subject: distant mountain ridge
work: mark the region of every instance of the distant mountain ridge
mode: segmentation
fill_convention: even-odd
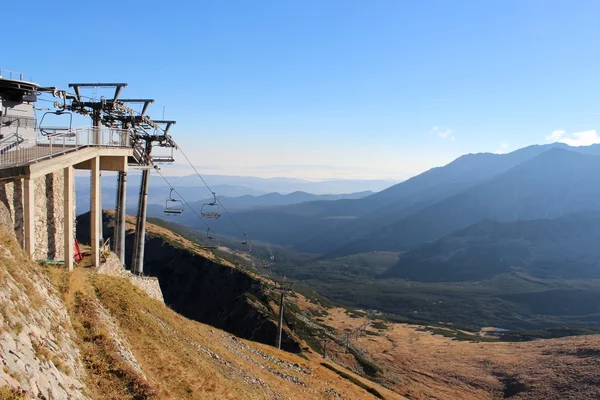
[[[259,196],[218,197],[221,202],[226,206],[227,210],[233,212],[247,210],[269,210],[273,207],[312,202],[330,202],[342,199],[358,199],[372,194],[373,192],[367,191],[355,193],[330,195],[318,195],[302,192],[296,192],[285,195],[277,193],[272,193]],[[172,218],[165,217],[163,204],[148,204],[148,216],[172,220]],[[206,229],[196,217],[180,219],[174,221],[184,225],[193,227],[204,231]],[[203,205],[213,201],[212,197],[206,199],[187,203],[198,213],[200,213]],[[184,214],[194,215],[187,205],[183,204]],[[127,213],[134,215],[136,211],[136,207],[130,206]],[[211,221],[212,225],[219,226],[220,221]],[[231,234],[236,235],[240,232],[235,231]],[[178,199],[178,197],[175,193],[173,198]],[[231,219],[226,221],[231,223]]]
[[[344,199],[358,199],[373,194],[373,191],[367,191],[333,194],[324,194],[318,195],[300,191],[284,194],[274,192],[266,193],[248,187],[225,185],[210,186],[222,201],[231,209],[245,209],[253,207],[262,207],[293,204],[304,202],[320,200],[330,201]],[[178,193],[191,204],[200,206],[204,203],[212,201],[205,186],[178,186],[174,185]],[[76,191],[77,199],[77,215],[89,211],[89,177],[77,177]],[[152,181],[148,196],[148,204],[164,205],[170,194],[170,188],[164,182]],[[115,177],[105,177],[102,182],[101,194],[104,208],[113,208],[116,197]],[[139,181],[132,176],[129,177],[126,201],[129,207],[137,207],[139,192]],[[169,178],[170,183],[173,178]]]
[[[425,282],[460,281],[474,281],[492,278],[501,273],[523,273],[543,279],[600,279],[600,247],[597,242],[600,235],[600,212],[582,212],[559,218],[504,222],[486,220],[454,232],[433,242],[419,245],[400,256],[398,262],[383,277],[396,277]]]
[[[600,170],[600,157],[554,147],[514,167],[492,179],[451,196],[408,216],[400,221],[386,226],[366,237],[348,243],[331,254],[339,255],[376,250],[390,250],[401,251],[421,243],[434,240],[456,230],[486,219],[505,221],[544,218],[554,218],[585,210],[600,210],[600,183],[595,177],[595,173]]]
[[[343,199],[359,199],[373,194],[373,191],[367,191],[344,194],[335,194],[317,195],[301,191],[297,191],[288,194],[270,193],[258,196],[247,195],[236,197],[231,197],[223,196],[218,198],[225,203],[228,209],[233,210],[245,209],[257,207],[265,207],[295,204],[312,201],[331,201]],[[197,201],[189,202],[190,206],[197,208],[203,204],[211,201],[214,199],[207,198]]]
[[[316,201],[232,211],[236,220],[252,238],[257,261],[265,260],[274,248],[278,259],[273,267],[283,274],[311,285],[330,298],[351,306],[370,308],[427,321],[461,323],[476,327],[491,326],[523,329],[569,325],[599,326],[600,322],[599,292],[600,266],[600,182],[595,176],[600,169],[600,146],[576,147],[554,144],[528,147],[509,154],[472,154],[461,157],[443,167],[433,169],[378,193],[358,199]],[[206,220],[215,234],[240,235],[225,214],[220,220]],[[202,231],[202,222],[192,217],[176,220]]]
[[[299,251],[325,254],[329,257],[379,250],[401,251],[420,243],[437,239],[457,229],[463,228],[484,219],[512,220],[557,217],[589,208],[594,210],[598,207],[592,203],[599,189],[592,177],[598,166],[600,145],[574,148],[560,143],[530,146],[507,154],[480,153],[464,155],[445,166],[432,169],[373,195],[354,200],[317,201],[257,210],[245,210],[234,213],[236,219],[257,239],[291,247]],[[214,224],[216,231],[234,235],[236,227],[224,218]],[[579,170],[585,171],[584,176],[572,178]],[[189,221],[191,227],[197,222]]]
[[[299,191],[320,195],[331,194],[339,194],[369,191],[378,192],[398,183],[402,179],[326,179],[316,181],[292,178],[264,178],[249,176],[210,175],[203,174],[203,178],[218,195],[239,196],[248,194],[256,196],[275,192],[283,194],[288,194]],[[165,175],[171,185],[180,190],[196,188],[204,193],[191,199],[193,200],[205,197],[209,192],[197,175],[176,176]],[[116,174],[102,176],[102,183],[105,188],[116,188]],[[150,174],[150,187],[155,188],[167,186],[165,182],[159,175]],[[129,182],[139,182],[141,175],[138,171],[129,171],[128,176]],[[89,176],[79,175],[76,179],[77,183],[85,185],[89,183]],[[228,193],[226,188],[242,188],[247,192]]]
[[[204,179],[208,182],[210,186],[223,185],[227,185],[251,188],[253,190],[261,193],[247,193],[255,195],[266,194],[275,192],[283,194],[289,194],[297,191],[301,191],[318,195],[351,193],[355,192],[372,191],[376,192],[384,189],[399,182],[401,180],[381,179],[327,179],[315,181],[293,178],[264,178],[248,176],[203,175]],[[167,177],[172,185],[177,187],[196,186],[203,186],[197,175],[189,175],[190,176]],[[164,183],[160,178],[156,177],[156,182],[151,180],[151,185],[157,186]],[[216,192],[223,195],[224,193]]]

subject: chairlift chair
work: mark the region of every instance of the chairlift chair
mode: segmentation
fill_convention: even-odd
[[[217,194],[213,192],[213,201],[209,203],[204,203],[201,208],[201,213],[202,217],[216,219],[220,218],[220,205],[217,200],[216,195]]]
[[[52,133],[56,133],[58,131],[63,131],[72,132],[72,113],[64,111],[49,111],[44,113],[39,123],[38,128],[41,134],[44,136],[48,135]],[[49,127],[51,126],[45,127],[44,124],[44,120],[48,114],[51,114],[59,116],[62,115],[69,115],[69,123],[68,127]]]
[[[183,203],[181,200],[173,199],[172,194],[174,190],[172,187],[170,190],[169,199],[166,200],[166,204],[164,212],[167,215],[175,216],[183,214],[184,209],[183,207]]]
[[[218,249],[220,244],[218,239],[216,236],[212,236],[210,233],[210,228],[208,228],[206,236],[207,245],[203,246],[203,248],[208,249]]]
[[[251,243],[249,239],[247,234],[244,234],[245,239],[236,246],[236,248],[234,252],[238,254],[244,254],[251,255]]]

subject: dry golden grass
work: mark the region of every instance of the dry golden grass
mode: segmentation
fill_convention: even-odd
[[[363,335],[354,343],[368,352],[375,361],[400,379],[394,386],[394,390],[413,399],[482,399],[503,398],[509,381],[508,390],[514,399],[577,399],[598,398],[600,394],[600,378],[597,372],[600,365],[600,336],[586,336],[518,343],[490,342],[475,343],[455,340],[419,330],[419,326],[404,324],[389,324],[386,330],[369,329],[382,336]],[[327,324],[336,327],[340,335],[346,327],[354,329],[365,322],[367,318],[350,318],[342,308],[329,309]],[[510,392],[516,386],[516,392]]]
[[[146,223],[146,234],[150,236],[160,236],[185,248],[203,257],[213,260],[217,260],[217,258],[214,254],[206,249],[204,249],[199,245],[174,232],[151,223]],[[135,217],[127,216],[126,219],[126,230],[135,230]],[[104,212],[112,215],[115,211],[108,210],[104,210]],[[224,260],[218,259],[221,262],[227,262]],[[232,266],[229,262],[227,265]]]
[[[507,393],[516,399],[578,399],[600,397],[600,380],[596,372],[600,366],[600,336],[577,337],[522,343],[474,343],[454,340],[419,330],[419,326],[404,324],[388,324],[388,328],[382,331],[372,327],[354,343],[366,351],[375,362],[387,370],[386,377],[393,390],[412,399],[484,399],[501,398]],[[244,358],[237,357],[228,350],[228,334],[185,319],[160,306],[146,315],[161,315],[161,322],[177,332],[187,332],[189,339],[210,349],[237,368],[236,372],[215,368],[221,375],[211,376],[207,384],[216,388],[227,384],[227,377],[248,374],[259,377],[266,385],[233,386],[239,391],[219,392],[221,397],[244,398],[319,398],[328,387],[348,398],[365,398],[366,392],[318,365],[324,360],[318,354],[308,354],[309,363],[293,356],[256,343],[250,345],[294,362],[310,365],[314,370],[312,377],[301,377],[311,389],[305,389],[284,380],[278,381],[269,373]],[[186,372],[191,364],[196,368],[214,364],[214,360],[195,360],[194,350],[183,345],[172,352],[176,357],[161,356],[161,348],[144,356],[154,346],[149,345],[134,352],[142,364],[149,363],[143,370],[155,368],[155,382],[165,382],[177,375],[183,383],[181,387],[192,387],[192,398],[198,393],[211,398]],[[367,317],[351,318],[342,308],[324,309],[299,295],[293,301],[302,309],[329,314],[318,318],[322,323],[336,328],[339,337],[344,338],[346,332],[355,330],[367,321]],[[202,256],[235,268],[231,263],[217,258],[211,253],[177,234],[149,223],[148,234],[164,237]],[[338,345],[329,344],[330,351],[335,352],[338,359],[349,365],[356,365],[356,361]],[[135,337],[141,328],[127,327],[127,315],[116,318],[124,321],[122,327],[128,337]],[[167,399],[185,394],[170,387],[165,388],[162,383],[160,395]],[[363,378],[357,378],[374,387],[387,398],[397,398],[396,394]],[[152,367],[151,361],[155,358],[164,362],[175,362],[179,367]],[[103,292],[110,284],[95,285],[99,293]],[[510,393],[511,387],[507,382],[517,383],[517,393]],[[119,315],[118,306],[108,306],[114,315]],[[160,343],[173,345],[168,334]],[[320,390],[314,390],[316,376],[321,383]],[[149,329],[152,335],[160,335],[156,327]],[[278,304],[268,304],[275,313],[278,309]],[[133,229],[133,219],[128,217],[128,227]]]
[[[0,387],[0,400],[24,400],[26,397],[24,392],[18,389],[10,388],[6,386],[2,386],[4,387]]]
[[[314,354],[310,360],[263,345],[238,339],[223,331],[186,319],[147,295],[124,279],[95,274],[79,267],[70,275],[52,267],[50,273],[72,315],[77,333],[81,339],[82,351],[88,372],[88,385],[97,399],[141,398],[184,399],[329,399],[333,390],[345,399],[363,399],[376,398],[354,383],[321,366],[322,358]],[[147,383],[126,364],[118,361],[118,350],[110,346],[110,341],[99,341],[97,337],[105,337],[106,324],[96,320],[92,307],[95,301],[106,309],[114,320],[147,378]],[[357,378],[384,395],[386,399],[401,399],[398,395],[362,378]]]
[[[149,399],[156,398],[156,394],[152,387],[126,362],[121,358],[119,346],[111,337],[110,329],[100,312],[100,304],[92,287],[89,283],[89,275],[83,269],[78,268],[70,274],[62,269],[50,268],[49,272],[52,282],[56,282],[57,287],[62,295],[70,315],[72,324],[77,336],[82,359],[87,370],[86,381],[87,386],[94,398],[115,399]]]

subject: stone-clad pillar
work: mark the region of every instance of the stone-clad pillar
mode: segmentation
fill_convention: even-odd
[[[91,232],[90,232],[92,256],[92,266],[100,266],[100,229],[102,229],[101,212],[100,183],[100,157],[97,156],[91,159],[91,194],[90,226]]]
[[[64,262],[65,266],[69,271],[73,271],[74,251],[74,233],[73,196],[74,174],[74,170],[72,166],[64,167],[64,245]]]
[[[24,221],[24,238],[25,250],[29,255],[33,257],[35,252],[35,200],[35,186],[33,178],[25,178],[23,181],[24,203],[24,213],[23,217]]]

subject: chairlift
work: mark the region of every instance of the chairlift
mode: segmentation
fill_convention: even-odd
[[[210,228],[208,228],[206,236],[207,245],[203,246],[203,248],[208,249],[218,249],[219,247],[219,241],[217,237],[210,234]]]
[[[236,246],[235,253],[240,254],[244,254],[251,255],[251,243],[249,239],[247,234],[244,234],[245,238],[243,242],[241,242]]]
[[[166,146],[160,146],[161,150],[158,154],[155,152],[153,153],[152,158],[153,162],[162,164],[163,163],[170,163],[174,162],[174,150],[172,147],[167,149],[166,151],[162,150]]]
[[[212,192],[213,196],[213,201],[209,203],[205,203],[202,205],[201,212],[202,217],[216,219],[220,218],[220,205],[217,200],[216,195],[216,193]]]
[[[58,110],[60,111],[49,111],[44,113],[40,121],[38,126],[40,133],[44,136],[48,135],[53,133],[66,131],[71,133],[72,129],[72,113],[64,111]],[[58,116],[65,115],[69,115],[69,123],[68,127],[58,127],[44,126],[44,120],[48,114],[52,114]]]
[[[174,216],[183,214],[184,209],[183,206],[183,201],[179,200],[173,198],[172,194],[174,190],[172,187],[170,190],[169,199],[166,200],[166,204],[164,212],[166,215],[170,215]]]

